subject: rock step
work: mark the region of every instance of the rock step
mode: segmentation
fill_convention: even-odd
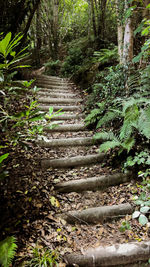
[[[105,154],[101,153],[102,154],[97,154],[85,156],[79,156],[68,158],[51,159],[44,159],[41,161],[41,165],[43,169],[47,169],[52,167],[53,168],[59,168],[74,167],[87,165],[102,162],[104,160],[105,156]]]
[[[83,100],[80,98],[72,98],[74,99],[70,98],[64,98],[66,99],[60,98],[51,98],[47,96],[47,98],[41,98],[43,97],[38,98],[38,102],[41,103],[56,104],[67,104],[80,102]]]
[[[51,129],[47,127],[44,128],[44,131],[49,132],[73,132],[84,131],[86,128],[84,124],[68,124],[64,125],[58,125],[52,129]]]
[[[68,94],[72,92],[67,89],[66,90],[58,89],[52,89],[48,88],[50,89],[46,88],[41,88],[39,92],[40,94],[42,92],[46,94],[47,93],[54,93],[52,92],[59,94],[57,93]]]
[[[55,91],[51,92],[53,91],[49,92],[41,92],[43,91],[39,92],[36,94],[40,97],[44,96],[48,97],[57,98],[66,98],[64,99],[74,97],[75,99],[76,95],[76,94],[71,93],[73,94],[66,92],[68,93],[56,93]]]
[[[80,211],[72,211],[67,213],[69,214],[65,214],[63,217],[68,223],[72,224],[76,223],[76,222],[81,224],[86,223],[90,223],[95,224],[101,222],[105,221],[103,220],[119,217],[123,215],[131,214],[133,212],[133,208],[132,207],[129,203],[125,203],[125,204],[114,205],[110,206],[104,206],[92,208],[88,208],[84,210]]]
[[[62,89],[66,90],[70,90],[71,89],[67,86],[59,85],[61,86],[57,85],[53,85],[45,83],[37,83],[37,86],[43,88],[52,89],[56,90],[54,89],[64,90]]]
[[[66,82],[70,81],[66,78],[62,78],[55,76],[41,75],[39,76],[38,77],[37,75],[36,80],[42,80],[40,81],[44,80],[48,81],[46,80],[51,81],[57,81]]]
[[[59,139],[55,139],[44,141],[38,141],[38,144],[42,147],[47,147],[45,148],[54,147],[64,147],[71,146],[69,147],[76,146],[90,146],[94,144],[95,143],[92,137],[85,137],[83,138],[73,138]]]
[[[50,119],[53,121],[57,121],[70,120],[74,120],[78,119],[83,118],[83,115],[81,114],[66,114],[58,116],[54,116]]]
[[[144,242],[136,242],[119,244],[117,243],[113,245],[109,246],[101,246],[94,248],[88,248],[85,252],[84,250],[84,254],[76,254],[74,253],[66,255],[65,258],[68,265],[68,266],[72,266],[89,267],[110,266],[115,266],[113,267],[122,266],[131,266],[135,267],[134,263],[141,261],[148,261],[148,260],[150,256],[150,241]],[[143,263],[138,263],[136,266],[141,267],[146,265],[141,264]],[[132,265],[127,265],[127,264],[131,264]]]
[[[63,111],[75,111],[80,110],[78,109],[83,107],[81,106],[75,106],[77,105],[71,106],[66,106],[68,105],[64,106],[53,106],[53,110],[56,111],[60,110],[61,109]],[[50,104],[49,106],[45,105],[38,106],[38,108],[42,111],[49,111],[49,107],[52,105]]]
[[[130,173],[126,174],[120,173],[116,173],[114,174],[108,175],[104,175],[97,177],[88,178],[84,179],[74,180],[66,182],[59,183],[55,185],[55,190],[56,190],[63,193],[77,192],[90,191],[96,191],[100,190],[102,191],[107,188],[113,186],[128,182],[129,181],[130,181],[132,177]]]
[[[39,80],[38,79],[37,84],[44,84],[53,85],[60,86],[64,86],[68,87],[69,86],[67,82],[59,81],[55,81],[49,80],[51,81],[47,80]]]
[[[57,85],[63,85],[70,86],[74,85],[74,84],[70,82],[63,79],[55,79],[57,80],[52,79],[38,78],[37,80],[36,78],[36,83],[45,83]]]

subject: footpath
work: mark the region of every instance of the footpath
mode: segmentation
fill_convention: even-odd
[[[37,87],[41,88],[37,95],[38,102],[42,111],[49,111],[49,107],[52,105],[54,112],[62,108],[63,114],[52,117],[51,121],[59,125],[51,129],[47,126],[44,130],[44,138],[38,141],[39,146],[46,151],[46,155],[41,157],[40,163],[43,172],[47,172],[50,179],[54,178],[54,190],[59,196],[59,202],[55,203],[58,208],[58,214],[55,216],[65,224],[69,228],[71,226],[70,237],[74,231],[73,240],[75,249],[64,255],[65,260],[69,266],[87,266],[91,267],[102,266],[148,266],[142,265],[141,261],[147,261],[150,257],[150,241],[139,242],[135,241],[133,237],[129,240],[120,234],[118,229],[121,222],[131,216],[134,210],[131,200],[124,186],[128,187],[132,179],[131,173],[126,174],[107,168],[106,164],[109,156],[98,152],[99,144],[93,142],[93,133],[85,128],[83,111],[84,107],[84,101],[72,84],[66,79],[43,75],[36,76],[36,78]],[[118,190],[123,192],[119,195]],[[58,200],[54,198],[54,203]],[[72,245],[70,240],[70,242],[70,248]],[[78,226],[81,226],[80,231]]]

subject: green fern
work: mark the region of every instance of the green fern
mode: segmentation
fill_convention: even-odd
[[[99,108],[97,108],[93,109],[90,113],[85,119],[86,126],[90,125],[91,124],[95,123],[104,110],[105,106],[105,102],[104,101],[101,103],[97,103],[97,104]]]
[[[104,116],[99,120],[96,127],[97,129],[104,125],[106,125],[111,121],[112,121],[117,118],[119,117],[119,113],[116,111],[110,111],[106,112]]]
[[[110,131],[110,132],[103,131],[103,132],[96,133],[93,138],[95,139],[93,140],[100,140],[98,139],[105,140],[117,140],[117,139],[114,133]]]
[[[95,56],[97,61],[101,62],[102,64],[113,61],[117,61],[118,59],[118,48],[116,47],[112,49],[101,49],[100,51],[96,51],[94,52],[94,56]]]
[[[116,147],[120,147],[120,141],[118,140],[119,141],[115,140],[111,140],[113,141],[107,141],[101,145],[99,151],[102,152],[107,152],[107,151]]]
[[[103,132],[95,134],[94,139],[95,140],[101,139],[102,140],[108,140],[101,145],[100,146],[100,152],[107,152],[107,151],[116,147],[120,148],[118,152],[119,155],[123,150],[127,150],[128,153],[132,148],[135,143],[135,141],[134,137],[129,137],[122,140],[118,137],[112,132],[111,131],[109,132]]]
[[[138,123],[138,128],[141,133],[148,139],[150,139],[150,106],[146,109],[141,111],[141,112]]]
[[[16,242],[16,238],[12,236],[10,237],[8,237],[4,240],[0,242],[0,263],[2,266],[3,267],[9,267],[10,263],[11,264],[16,252],[17,247]]]

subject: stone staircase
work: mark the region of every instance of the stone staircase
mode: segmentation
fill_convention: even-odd
[[[38,102],[42,111],[48,111],[50,106],[52,106],[55,112],[60,109],[64,112],[61,116],[52,117],[52,121],[56,122],[60,121],[62,123],[52,129],[47,126],[44,130],[46,139],[38,141],[40,147],[48,149],[50,156],[41,159],[41,164],[43,171],[47,171],[49,169],[54,169],[56,173],[61,169],[69,170],[78,168],[78,177],[75,178],[68,181],[61,181],[55,185],[55,190],[56,190],[63,194],[67,194],[71,192],[76,192],[81,193],[88,191],[92,191],[94,195],[96,191],[100,190],[104,191],[108,187],[114,186],[125,183],[131,180],[131,173],[125,174],[120,172],[103,175],[98,172],[95,173],[95,167],[91,176],[85,179],[79,169],[85,165],[90,174],[91,172],[91,166],[96,166],[96,171],[99,165],[107,161],[107,156],[103,153],[98,153],[98,143],[94,143],[91,132],[87,130],[84,124],[83,105],[83,100],[79,95],[77,91],[73,89],[73,84],[66,79],[43,75],[39,75],[36,80],[37,86],[41,88],[37,95]],[[113,244],[109,246],[90,249],[81,254],[68,254],[65,258],[69,265],[67,266],[87,266],[91,267],[100,266],[121,266],[121,264],[128,264],[134,262],[148,259],[150,254],[150,242],[143,243],[130,243],[130,245],[126,244]],[[118,200],[118,205],[102,206],[101,205],[92,207],[92,204],[84,210],[72,210],[65,214],[59,214],[59,216],[66,220],[68,224],[74,224],[77,222],[81,224],[95,224],[122,217],[133,212],[133,208],[130,203],[126,202],[122,204]],[[55,150],[55,154],[53,156],[51,151]],[[131,267],[135,265],[127,265]]]

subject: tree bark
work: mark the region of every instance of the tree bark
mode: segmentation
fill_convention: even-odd
[[[119,18],[119,0],[116,0],[116,7],[117,21],[117,25],[118,41],[118,49],[119,61],[121,65],[123,62],[123,27],[122,23]]]
[[[97,37],[97,32],[96,25],[96,21],[94,9],[94,4],[93,0],[89,0],[91,1],[91,8],[92,18],[93,26],[93,30],[95,38]]]
[[[41,16],[40,3],[37,8],[36,15],[36,65],[39,66],[40,66],[40,52],[42,43],[41,36]]]
[[[68,223],[73,224],[77,222],[78,223],[89,223],[94,224],[105,221],[106,220],[122,216],[129,214],[132,214],[133,210],[131,205],[128,203],[123,204],[110,206],[104,206],[92,208],[90,208],[80,211],[74,211],[70,212],[64,216],[64,218]]]
[[[59,191],[60,192],[66,193],[70,192],[74,192],[93,191],[99,190],[103,191],[106,188],[120,184],[125,183],[130,180],[131,180],[132,176],[132,174],[131,173],[127,174],[119,173],[114,173],[116,174],[109,175],[105,175],[97,177],[87,178],[86,179],[74,180],[66,182],[59,183],[55,185],[55,189]]]
[[[122,265],[130,264],[132,265],[129,265],[134,267],[133,263],[137,262],[138,261],[146,261],[149,259],[150,253],[150,241],[145,241],[147,242],[139,242],[120,244],[115,244],[111,246],[102,246],[95,248],[91,248],[86,251],[83,255],[79,254],[70,254],[65,257],[68,264],[77,264],[77,266],[84,267],[84,266],[89,267],[110,266],[114,266],[116,267]],[[143,266],[143,265],[139,263],[135,266]]]
[[[127,18],[125,24],[124,40],[123,49],[123,63],[126,64],[132,61],[133,57],[133,32],[132,21],[131,16]],[[125,0],[125,9],[126,11],[129,7],[128,2],[129,1]]]

